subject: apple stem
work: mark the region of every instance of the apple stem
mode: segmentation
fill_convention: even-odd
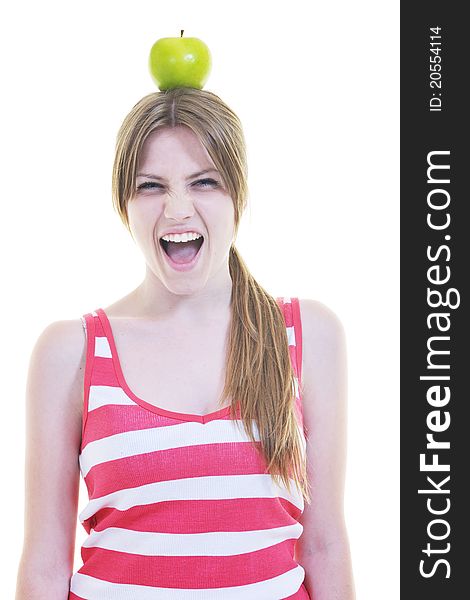
[[[181,36],[179,37],[183,37],[183,34],[184,30],[181,30]]]

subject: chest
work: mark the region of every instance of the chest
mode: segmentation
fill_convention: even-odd
[[[219,404],[225,380],[227,329],[215,326],[204,328],[185,328],[159,325],[150,327],[142,324],[120,322],[111,320],[112,334],[116,350],[115,361],[119,362],[123,376],[128,386],[137,397],[157,407],[172,411],[202,415],[215,411],[229,403]]]

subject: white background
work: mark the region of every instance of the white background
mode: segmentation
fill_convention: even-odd
[[[218,94],[242,119],[248,148],[250,207],[243,220],[237,244],[253,275],[271,294],[320,299],[337,313],[346,328],[349,360],[349,442],[346,508],[358,600],[395,600],[399,594],[399,489],[398,485],[399,343],[399,189],[399,3],[366,1],[308,2],[178,2],[176,7],[156,1],[70,3],[48,0],[16,3],[1,15],[2,103],[2,339],[1,350],[3,418],[1,432],[2,597],[13,598],[23,533],[24,395],[29,356],[37,336],[52,320],[71,319],[113,302],[139,284],[144,274],[144,260],[112,208],[110,185],[115,135],[124,116],[142,96],[157,90],[147,70],[147,55],[155,39],[174,36],[201,37],[212,51],[213,67],[205,88]],[[78,548],[87,534],[78,526],[75,571],[81,564]],[[86,504],[85,488],[82,483],[79,509]]]

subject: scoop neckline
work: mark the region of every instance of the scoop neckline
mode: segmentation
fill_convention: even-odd
[[[120,385],[127,395],[137,404],[148,411],[164,416],[180,420],[204,423],[226,416],[230,411],[231,405],[224,407],[203,415],[173,411],[156,406],[142,399],[135,394],[128,385],[123,372],[112,329],[111,324],[107,315],[103,308],[98,308],[95,312],[99,317],[111,347],[112,359],[117,378]]]

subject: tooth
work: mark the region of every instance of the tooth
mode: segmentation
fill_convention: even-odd
[[[181,242],[186,242],[190,240],[194,240],[198,239],[202,237],[200,234],[193,232],[189,233],[177,234],[169,234],[162,236],[162,239],[166,241],[170,241],[178,243]]]

